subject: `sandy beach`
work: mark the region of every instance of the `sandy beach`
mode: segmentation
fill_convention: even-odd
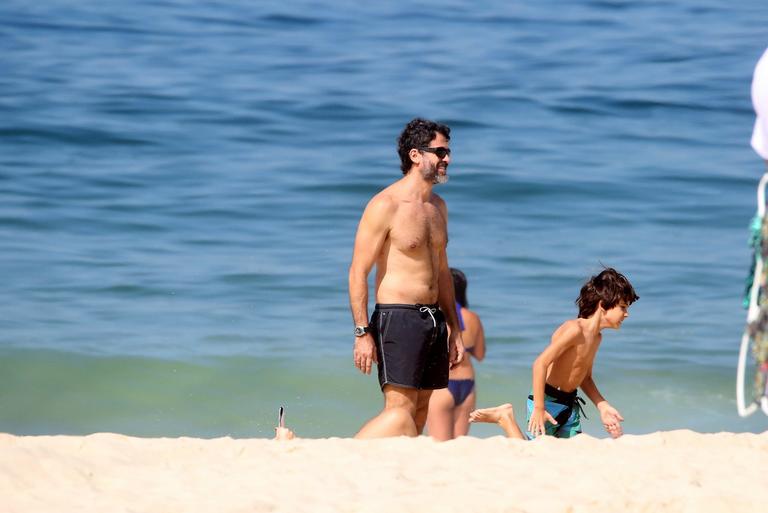
[[[96,434],[88,436],[26,436],[0,435],[0,510],[5,513],[38,512],[304,512],[423,512],[427,511],[550,512],[764,512],[768,503],[768,434],[701,434],[688,431],[670,431],[638,436],[627,435],[618,440],[598,439],[583,435],[569,441],[550,438],[527,442],[496,437],[487,439],[465,438],[439,444],[426,437],[359,441],[348,439],[300,439],[281,443],[263,439],[205,439],[182,438],[145,439],[112,434]]]

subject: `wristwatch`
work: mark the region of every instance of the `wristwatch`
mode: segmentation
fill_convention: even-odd
[[[361,337],[366,334],[370,332],[370,327],[368,326],[356,326],[354,330],[354,335],[357,337]]]

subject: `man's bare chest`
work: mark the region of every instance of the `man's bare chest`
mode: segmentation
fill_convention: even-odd
[[[443,248],[447,242],[446,225],[445,221],[439,210],[431,204],[413,205],[406,205],[399,208],[391,221],[390,235],[391,243],[402,251],[413,251],[422,248]]]

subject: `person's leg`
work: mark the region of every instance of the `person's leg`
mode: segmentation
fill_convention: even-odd
[[[445,395],[441,396],[443,400],[435,404],[438,409],[435,413],[441,417],[445,414],[445,410],[452,401],[449,403],[447,397],[451,392],[445,389],[449,386],[449,360],[447,328],[444,315],[440,308],[435,308],[429,318],[434,324],[428,331],[419,358],[422,366],[418,375],[418,383],[419,393],[415,420],[418,432],[422,433],[427,421],[432,396],[434,392],[440,390]],[[452,438],[452,428],[450,414],[445,419],[439,421],[443,427],[430,428],[429,435],[438,440],[446,440]]]
[[[556,420],[566,407],[566,406],[557,402],[555,398],[545,394],[544,402],[546,411]],[[536,435],[528,431],[528,426],[534,407],[533,395],[529,395],[526,403],[527,407],[526,409],[525,432],[526,437],[530,439],[536,438]],[[556,432],[561,427],[548,421],[545,424],[545,431],[544,435],[552,436],[556,436]]]
[[[580,414],[578,408],[573,408],[567,420],[557,427],[557,429],[554,435],[559,438],[570,438],[583,432],[582,431],[580,420]]]
[[[472,391],[463,402],[454,409],[453,416],[454,425],[453,428],[453,433],[454,437],[464,436],[468,435],[469,429],[469,417],[471,412],[475,409],[476,401],[476,393],[474,389]]]
[[[357,439],[369,439],[390,437],[403,436],[415,437],[418,436],[415,424],[412,417],[405,408],[391,408],[384,410],[376,417],[364,425],[354,437]]]
[[[387,384],[383,389],[385,401],[384,411],[366,423],[355,436],[355,438],[375,438],[391,436],[415,436],[419,433],[416,428],[415,419],[417,412],[417,406],[419,390]],[[393,414],[392,410],[396,410]]]
[[[469,418],[470,422],[496,423],[503,429],[508,438],[526,439],[522,432],[518,426],[515,419],[512,405],[508,403],[495,407],[475,410],[470,413]]]
[[[427,418],[429,408],[430,398],[434,390],[418,390],[417,396],[416,409],[414,419],[418,434],[422,434]]]
[[[454,438],[453,427],[454,398],[447,388],[434,390],[430,398],[428,410],[427,425],[428,434],[433,438],[440,441],[448,440]]]

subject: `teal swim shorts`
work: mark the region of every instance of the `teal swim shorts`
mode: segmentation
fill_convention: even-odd
[[[582,405],[586,403],[582,398],[578,396],[576,391],[570,392],[564,392],[546,383],[545,388],[545,410],[558,422],[557,426],[547,421],[545,424],[545,430],[547,435],[553,436],[559,438],[570,438],[582,432],[580,420],[583,412]],[[528,396],[527,405],[526,426],[527,426],[534,408],[533,394]],[[530,439],[534,438],[531,433],[526,431],[526,435]]]

